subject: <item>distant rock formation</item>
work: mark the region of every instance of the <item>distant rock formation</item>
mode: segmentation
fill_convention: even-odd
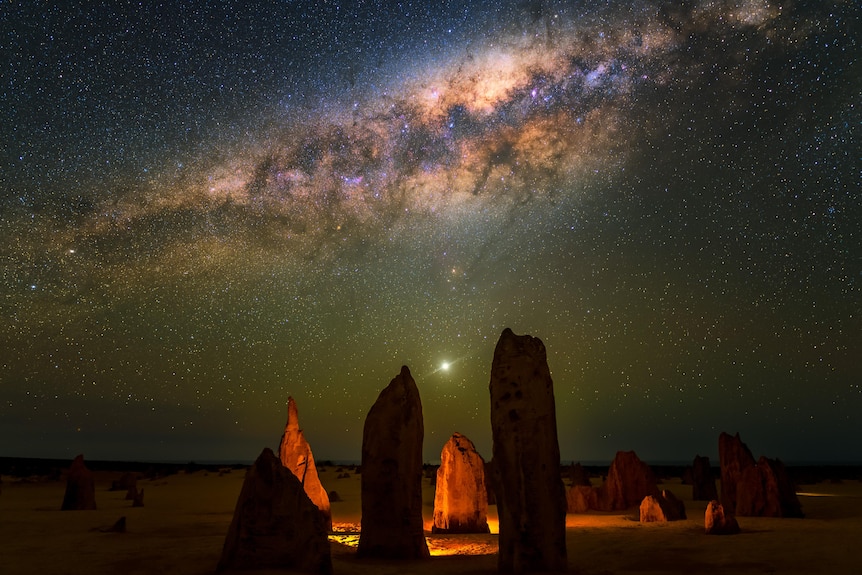
[[[127,491],[126,499],[131,499],[128,494],[132,492],[132,488],[136,488],[136,484],[137,478],[136,474],[127,472],[122,474],[120,478],[116,480],[113,480],[109,491]]]
[[[692,499],[698,501],[710,501],[718,498],[715,479],[710,462],[709,457],[697,455],[694,459],[691,470]]]
[[[738,523],[733,515],[726,513],[724,507],[716,500],[711,500],[706,509],[704,522],[706,534],[719,535],[726,535],[739,533],[740,529]]]
[[[323,517],[315,504],[309,499],[297,477],[282,465],[270,449],[266,447],[247,472],[226,538],[217,570],[286,569],[309,573],[332,574],[332,565],[327,531]]]
[[[605,508],[609,510],[623,510],[638,506],[647,495],[659,496],[656,478],[651,469],[647,464],[640,460],[634,451],[618,451],[609,469],[607,479],[602,487],[604,498]]]
[[[516,336],[508,327],[501,335],[494,352],[490,380],[491,417],[493,444],[494,481],[499,519],[499,539],[498,568],[499,572],[565,571],[567,562],[565,531],[566,496],[560,473],[560,460],[552,379],[548,367],[545,347],[541,340],[528,335]]]
[[[83,455],[79,454],[75,458],[70,467],[68,474],[65,495],[62,503],[61,510],[96,510],[95,491],[95,482],[93,474],[86,466],[84,462]]]
[[[756,465],[743,469],[736,487],[736,507],[735,512],[737,516],[782,517],[800,518],[804,516],[802,512],[800,503],[785,467],[781,461],[761,456]]]
[[[320,511],[323,517],[327,530],[331,531],[332,527],[330,501],[326,490],[321,483],[310,446],[306,440],[302,431],[299,426],[297,403],[289,395],[288,400],[288,415],[285,429],[280,441],[279,452],[280,462],[287,468],[299,479],[307,495]]]
[[[144,507],[144,490],[142,487],[140,490],[136,490],[134,495],[132,499],[133,502],[132,507]]]
[[[566,492],[567,508],[567,513],[585,513],[590,510],[602,510],[605,506],[602,500],[602,493],[601,488],[582,485],[574,485]]]
[[[795,489],[783,464],[780,460],[761,457],[756,463],[750,450],[741,440],[738,433],[733,437],[723,432],[719,439],[719,450],[721,465],[721,488],[722,504],[725,510],[732,510],[736,516],[787,517],[802,518],[803,514]]]
[[[579,463],[572,463],[569,469],[569,478],[572,486],[580,485],[581,486],[592,486],[588,475],[581,464]]]
[[[484,460],[467,437],[459,433],[454,433],[444,446],[441,453],[441,465],[437,468],[432,533],[489,533],[487,518],[488,505],[484,474]]]
[[[686,518],[685,508],[683,502],[676,497],[673,493],[664,489],[658,497],[651,495],[646,496],[641,503],[639,508],[640,516],[640,522],[644,523],[651,522],[665,522],[681,520]]]
[[[736,488],[744,469],[755,465],[755,460],[750,450],[742,441],[738,432],[734,437],[722,431],[719,440],[720,474],[721,492],[721,503],[725,510],[735,511],[737,498]]]
[[[363,430],[361,489],[361,532],[356,556],[389,559],[418,559],[430,557],[423,530],[421,481],[423,474],[422,449],[424,434],[422,407],[418,389],[406,365],[380,394],[367,416]]]

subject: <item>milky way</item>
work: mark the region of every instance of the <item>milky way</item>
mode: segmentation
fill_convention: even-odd
[[[288,393],[296,397],[305,429],[320,458],[356,459],[362,420],[378,392],[406,363],[416,375],[426,412],[426,457],[432,460],[452,431],[464,432],[489,453],[487,379],[493,345],[504,327],[541,337],[549,348],[564,459],[609,459],[617,449],[636,449],[646,458],[683,459],[714,451],[719,431],[741,431],[750,443],[788,459],[861,458],[862,452],[822,446],[839,435],[862,435],[854,415],[862,405],[861,371],[851,358],[860,341],[860,120],[859,9],[847,1],[808,8],[750,0],[735,2],[583,4],[539,2],[504,4],[327,3],[306,9],[265,2],[194,10],[168,5],[100,11],[89,5],[3,8],[5,41],[14,58],[4,73],[2,307],[1,431],[1,454],[65,456],[86,450],[98,457],[248,459],[280,433]]]

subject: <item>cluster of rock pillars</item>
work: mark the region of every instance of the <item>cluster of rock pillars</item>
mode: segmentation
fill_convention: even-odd
[[[436,478],[432,533],[488,533],[487,514],[490,493],[495,499],[499,519],[498,568],[499,572],[566,571],[566,514],[630,509],[639,505],[641,522],[685,519],[685,505],[668,490],[659,491],[653,471],[632,452],[618,452],[601,486],[592,486],[579,464],[571,467],[572,487],[566,490],[561,477],[553,388],[544,345],[537,337],[516,335],[506,328],[495,347],[490,380],[492,438],[492,459],[487,465],[468,438],[456,432],[444,446]],[[265,448],[246,475],[224,545],[218,570],[282,567],[310,573],[332,573],[328,534],[332,529],[329,495],[320,482],[312,453],[299,425],[296,403],[289,397],[288,418],[278,455]],[[391,559],[428,559],[422,515],[421,483],[423,476],[422,446],[424,433],[422,407],[418,389],[406,365],[380,394],[365,420],[361,465],[361,530],[356,557]],[[800,504],[782,462],[762,457],[757,461],[739,437],[722,433],[719,439],[721,503],[708,457],[696,457],[686,479],[692,484],[693,500],[709,500],[704,519],[707,534],[731,534],[740,531],[734,516],[802,517]],[[95,508],[92,478],[79,455],[70,471],[63,509]]]

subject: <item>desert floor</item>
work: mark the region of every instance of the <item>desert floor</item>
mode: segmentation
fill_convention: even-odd
[[[189,574],[214,573],[244,475],[242,470],[186,472],[137,483],[145,489],[144,508],[132,508],[124,492],[107,490],[120,473],[96,472],[97,511],[60,511],[65,485],[63,481],[26,481],[4,476],[0,496],[0,574]],[[662,484],[685,501],[689,520],[663,524],[639,524],[635,509],[622,513],[567,515],[569,572],[587,575],[680,573],[689,575],[703,573],[765,574],[862,573],[862,485],[857,481],[831,482],[799,486],[805,519],[738,518],[743,533],[733,536],[708,536],[703,533],[704,502],[691,501],[691,490],[677,479]],[[497,535],[441,536],[427,534],[432,559],[421,562],[390,562],[355,559],[360,516],[360,475],[338,478],[346,472],[330,466],[320,474],[326,489],[337,491],[342,500],[332,504],[335,534],[331,537],[335,575],[384,574],[496,573]],[[434,488],[427,479],[423,481],[426,527],[430,529]],[[104,532],[122,516],[127,517],[126,533]],[[489,521],[496,532],[496,514],[492,505]]]

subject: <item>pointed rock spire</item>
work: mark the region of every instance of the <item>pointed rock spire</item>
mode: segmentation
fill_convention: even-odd
[[[312,452],[299,425],[298,411],[295,400],[288,396],[288,416],[284,433],[280,441],[279,456],[282,465],[288,469],[298,478],[310,500],[317,506],[323,517],[327,529],[331,531],[331,512],[330,503],[327,491],[321,484]]]

